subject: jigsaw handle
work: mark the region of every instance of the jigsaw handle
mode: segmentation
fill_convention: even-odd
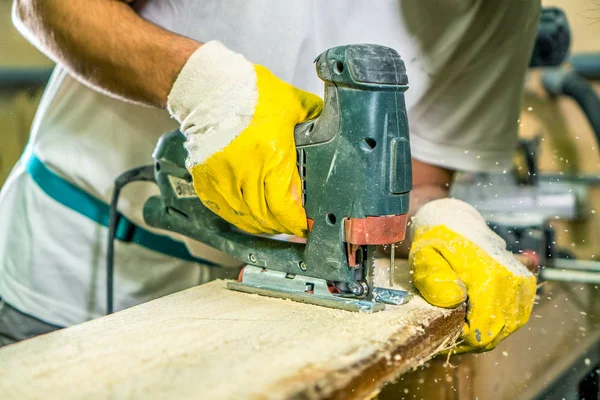
[[[316,61],[317,74],[325,83],[324,109],[320,117],[296,127],[295,137],[298,154],[298,167],[303,183],[304,205],[312,227],[307,244],[285,243],[245,234],[233,227],[204,207],[194,192],[190,176],[185,167],[184,137],[180,132],[163,135],[154,153],[156,179],[162,195],[151,198],[144,207],[144,218],[149,225],[181,233],[227,253],[249,264],[292,274],[302,274],[331,281],[353,284],[357,282],[356,268],[349,268],[347,243],[360,246],[398,242],[404,237],[412,178],[410,151],[404,93],[408,87],[405,66],[397,52],[387,47],[362,44],[336,47],[321,54]],[[372,254],[372,247],[365,255]]]

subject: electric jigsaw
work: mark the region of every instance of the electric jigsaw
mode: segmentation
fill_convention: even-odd
[[[154,153],[154,176],[162,194],[149,198],[144,207],[144,220],[151,226],[180,233],[229,254],[247,264],[240,275],[239,282],[228,282],[229,289],[353,311],[372,312],[383,310],[386,304],[404,304],[410,296],[406,291],[373,286],[375,245],[390,245],[404,240],[412,179],[408,124],[404,96],[408,83],[404,62],[396,51],[379,45],[360,44],[335,47],[324,52],[315,59],[317,75],[325,83],[324,108],[320,117],[296,126],[295,137],[298,170],[302,181],[302,193],[309,231],[306,243],[289,242],[247,234],[231,225],[203,206],[193,188],[191,176],[185,168],[184,137],[178,130],[162,136]]]

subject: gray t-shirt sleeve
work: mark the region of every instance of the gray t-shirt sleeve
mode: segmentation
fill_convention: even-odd
[[[420,67],[428,68],[429,78],[428,87],[409,111],[412,155],[415,159],[454,170],[471,171],[496,171],[510,168],[514,149],[518,136],[518,122],[522,102],[524,82],[536,32],[540,6],[538,1],[521,2],[509,1],[500,7],[496,2],[483,2],[472,10],[472,15],[456,19],[456,23],[447,25],[442,34],[438,31],[437,42],[434,37],[420,38],[425,60]]]

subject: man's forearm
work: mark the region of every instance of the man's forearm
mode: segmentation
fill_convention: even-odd
[[[413,188],[410,194],[410,207],[408,215],[409,225],[412,218],[415,214],[422,206],[431,201],[443,198],[448,197],[450,185],[454,176],[454,172],[450,170],[412,159],[413,181]],[[405,239],[402,243],[396,246],[396,254],[402,257],[407,257],[409,253],[412,242],[410,235],[410,225]]]
[[[448,187],[437,185],[423,185],[413,188],[410,195],[409,224],[405,240],[400,244],[396,246],[396,254],[402,257],[407,257],[409,253],[412,242],[412,238],[410,234],[410,223],[412,217],[422,206],[431,201],[448,197],[449,191]]]
[[[15,0],[13,8],[13,19],[19,31],[49,57],[66,68],[81,81],[103,92],[122,99],[164,108],[172,85],[190,55],[199,47],[201,43],[165,30],[141,18],[125,2],[116,0],[73,1],[55,0]]]

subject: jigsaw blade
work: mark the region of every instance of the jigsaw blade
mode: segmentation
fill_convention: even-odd
[[[375,283],[374,279],[375,275],[375,250],[376,246],[368,245],[366,248],[367,255],[366,260],[366,268],[367,272],[366,277],[366,281],[369,289],[368,290],[367,299],[373,299],[373,291]]]
[[[395,244],[394,242],[391,246],[390,254],[390,258],[389,279],[389,287],[393,287],[394,282],[395,268]]]

